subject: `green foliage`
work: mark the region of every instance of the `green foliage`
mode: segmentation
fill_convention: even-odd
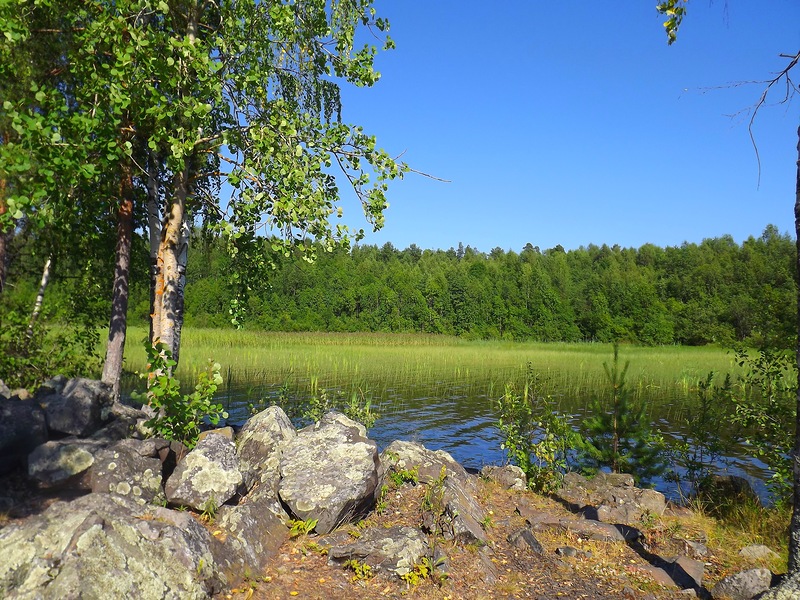
[[[714,376],[712,371],[705,379],[698,382],[697,403],[687,409],[682,419],[683,423],[682,432],[672,445],[671,454],[674,465],[670,478],[676,482],[680,496],[685,500],[696,496],[706,486],[718,468],[721,460],[727,455],[731,448],[731,442],[723,434],[730,424],[730,411],[733,395],[733,387],[730,376],[726,376],[723,383],[715,386],[713,382]],[[688,490],[683,487],[684,482],[688,485]]]
[[[689,0],[666,0],[657,4],[657,10],[668,18],[663,24],[668,37],[668,43],[670,45],[676,41],[679,28],[686,13],[686,5]]]
[[[57,374],[62,374],[68,377],[87,376],[98,376],[100,360],[97,351],[98,334],[96,329],[89,326],[49,325],[41,318],[31,326],[29,318],[16,310],[0,308],[0,377],[12,390],[19,387],[33,390],[46,380]]]
[[[415,485],[419,482],[417,466],[412,469],[407,469],[393,470],[389,472],[388,477],[395,487],[400,487],[405,483],[411,483]]]
[[[773,473],[768,486],[777,503],[787,502],[791,499],[793,478],[792,457],[794,442],[792,433],[796,427],[797,377],[797,367],[794,356],[789,353],[771,350],[763,350],[753,353],[739,347],[734,354],[738,365],[745,368],[745,373],[741,378],[741,385],[732,396],[734,409],[730,419],[743,429],[744,438],[754,455],[765,463]]]
[[[324,387],[319,386],[319,379],[315,376],[311,376],[311,392],[300,413],[301,418],[311,422],[318,422],[325,413],[332,411],[339,411],[349,418],[362,424],[365,428],[370,429],[379,417],[379,414],[372,410],[372,399],[360,389],[353,392],[350,396],[349,400],[345,401],[343,393],[337,392],[331,395]]]
[[[290,538],[298,537],[302,535],[306,535],[313,531],[319,521],[317,519],[299,520],[290,520]]]
[[[213,425],[217,425],[220,420],[228,417],[221,404],[214,403],[213,396],[222,381],[219,364],[209,359],[206,369],[198,375],[198,381],[194,393],[184,395],[180,394],[180,382],[172,375],[172,370],[176,364],[168,348],[160,342],[151,346],[147,344],[148,365],[147,372],[139,375],[147,381],[146,401],[156,411],[156,415],[145,424],[157,435],[166,439],[180,441],[190,448],[196,445],[201,427],[206,420]]]
[[[411,570],[399,577],[410,586],[414,586],[418,585],[423,581],[429,579],[433,580],[436,584],[441,586],[448,578],[448,574],[439,568],[447,561],[443,556],[436,560],[431,557],[427,556],[421,558],[420,562],[416,563]]]
[[[596,396],[592,404],[592,416],[584,421],[584,429],[587,444],[582,448],[585,465],[592,470],[607,466],[614,473],[631,473],[640,481],[647,481],[665,470],[665,446],[663,438],[650,428],[645,401],[634,401],[625,380],[629,363],[620,368],[619,359],[619,347],[615,344],[612,364],[603,363],[609,388],[609,396],[604,400]]]
[[[501,448],[505,450],[509,461],[518,466],[525,472],[530,488],[540,492],[550,492],[560,487],[562,478],[568,467],[569,454],[583,445],[582,437],[572,429],[566,416],[559,413],[552,398],[540,392],[541,380],[532,370],[532,365],[528,363],[526,378],[521,395],[515,391],[513,384],[506,384],[505,393],[496,403],[498,417],[497,426],[503,439]]]
[[[361,562],[355,559],[350,559],[343,564],[344,567],[352,570],[354,574],[351,579],[352,582],[362,582],[371,579],[375,574],[372,568],[369,564]]]

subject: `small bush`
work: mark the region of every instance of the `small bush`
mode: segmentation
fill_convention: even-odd
[[[180,394],[180,382],[171,373],[176,364],[165,344],[159,342],[147,348],[148,360],[147,371],[139,376],[147,381],[146,401],[156,412],[156,416],[145,424],[157,435],[169,440],[180,441],[190,448],[196,445],[201,427],[206,419],[212,425],[217,425],[221,418],[228,417],[221,404],[213,403],[213,396],[222,381],[219,364],[210,359],[205,371],[200,373],[194,393],[186,395]]]

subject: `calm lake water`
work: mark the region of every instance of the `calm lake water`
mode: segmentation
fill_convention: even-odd
[[[467,468],[478,469],[487,464],[503,464],[506,458],[500,447],[502,441],[495,425],[497,418],[492,402],[504,391],[496,389],[492,382],[463,382],[432,381],[413,384],[405,383],[400,387],[381,387],[379,382],[369,386],[373,409],[381,415],[369,433],[381,449],[396,439],[416,441],[433,450],[444,449]],[[696,400],[696,391],[678,386],[671,389],[638,390],[640,396],[646,398],[650,407],[653,425],[668,439],[680,434],[683,411]],[[246,383],[230,384],[217,395],[230,414],[229,423],[235,426],[242,426],[250,415],[251,405],[257,410],[279,402],[280,386],[266,381],[250,381]],[[769,500],[764,482],[770,475],[763,463],[748,456],[745,447],[740,448],[719,467],[721,473],[743,476],[750,481],[762,499]],[[581,420],[590,408],[593,390],[573,390],[568,393],[550,390],[562,413],[570,415],[574,427],[580,429]],[[653,486],[673,500],[678,496],[674,483],[656,479]],[[308,391],[308,382],[298,380],[288,397],[300,402]],[[336,393],[336,388],[326,388],[330,396]]]

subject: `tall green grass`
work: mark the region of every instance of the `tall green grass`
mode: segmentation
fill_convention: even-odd
[[[210,357],[221,363],[228,386],[271,386],[290,382],[301,387],[315,377],[322,386],[348,391],[365,387],[381,395],[396,388],[412,386],[483,388],[485,394],[492,389],[502,390],[505,382],[522,379],[528,362],[543,377],[549,390],[559,394],[575,396],[602,389],[606,381],[602,364],[611,358],[611,344],[510,342],[500,341],[469,341],[454,337],[430,335],[365,333],[287,333],[185,328],[183,333],[178,376],[183,382],[193,382]],[[637,396],[679,393],[686,395],[710,370],[724,374],[736,370],[731,357],[724,349],[708,347],[646,347],[624,346],[620,349],[621,360],[630,362],[628,379]],[[127,372],[144,371],[146,364],[142,342],[147,332],[142,328],[130,328],[125,353]]]

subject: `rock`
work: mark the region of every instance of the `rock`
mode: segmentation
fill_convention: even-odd
[[[21,402],[0,398],[0,474],[6,473],[19,466],[24,464],[25,458],[38,446],[47,441],[47,429],[44,412],[39,406],[31,402]]]
[[[234,506],[224,505],[219,509],[214,524],[225,533],[224,546],[225,552],[224,556],[218,557],[218,561],[224,564],[229,581],[236,582],[249,573],[254,574],[262,573],[270,559],[277,555],[280,548],[289,535],[289,518],[275,496],[260,495],[254,498],[246,497],[241,504]]]
[[[578,557],[582,557],[586,558],[591,557],[591,552],[581,550],[571,546],[562,546],[555,549],[556,555],[572,558]]]
[[[207,436],[211,434],[220,435],[232,441],[234,440],[234,431],[232,427],[228,426],[224,427],[201,431],[199,434],[198,437],[198,442],[205,438]]]
[[[565,474],[563,487],[555,494],[558,498],[588,518],[604,522],[634,526],[641,525],[642,521],[649,517],[662,515],[667,507],[664,495],[654,490],[635,488],[633,476],[625,474],[615,474],[600,472],[593,479],[588,479],[576,473]]]
[[[187,506],[199,511],[214,511],[230,499],[237,492],[243,481],[242,475],[239,470],[239,462],[235,447],[232,441],[220,435],[210,434],[200,441],[177,465],[175,470],[166,482],[165,491],[167,499],[171,504]]]
[[[10,399],[16,401],[27,401],[32,399],[33,397],[29,390],[25,388],[17,388],[13,390],[12,389]]]
[[[544,554],[544,550],[539,541],[535,537],[532,531],[526,527],[510,534],[506,540],[518,549],[527,549],[537,554]]]
[[[694,541],[688,540],[684,540],[684,544],[686,552],[692,556],[696,558],[700,558],[704,557],[708,555],[709,551],[706,545],[702,543]]]
[[[413,570],[414,566],[424,557],[429,555],[430,551],[425,535],[417,529],[403,526],[395,526],[388,528],[368,528],[363,531],[361,537],[350,543],[333,546],[328,551],[328,564],[343,564],[352,559],[368,565],[377,572],[384,571],[402,576]]]
[[[704,562],[692,559],[685,556],[678,556],[668,561],[670,566],[664,568],[679,587],[684,589],[701,587],[704,574]]]
[[[9,387],[5,383],[1,378],[0,381],[0,400],[5,399],[10,399],[11,395],[11,391]]]
[[[297,434],[289,419],[280,407],[272,406],[250,418],[239,432],[236,442],[240,463],[240,469],[243,475],[245,487],[249,490],[257,483],[267,486],[276,492],[280,478],[280,461],[283,449],[289,441],[293,440]]]
[[[52,394],[59,394],[63,393],[64,388],[69,380],[64,375],[58,374],[42,383],[36,391],[34,397],[37,401],[41,401],[44,398]]]
[[[86,474],[94,462],[94,455],[104,447],[103,443],[97,441],[73,438],[47,442],[37,447],[28,457],[28,475],[46,487],[57,486],[67,486],[79,489],[90,489],[91,485],[88,478],[84,480],[81,475]]]
[[[64,387],[62,394],[54,393],[42,398],[40,402],[45,410],[48,426],[51,431],[84,437],[98,430],[104,422],[103,413],[112,403],[112,396],[110,387],[98,381],[81,378],[75,378],[68,381]]]
[[[485,518],[483,510],[476,501],[477,483],[474,476],[470,474],[444,450],[432,451],[417,443],[404,441],[394,441],[381,453],[381,461],[387,471],[415,470],[417,474],[419,483],[430,486],[425,495],[423,514],[423,523],[425,528],[434,533],[441,533],[448,539],[454,539],[460,542],[486,544],[485,532],[480,524]]]
[[[338,413],[328,413],[317,423],[300,431],[284,448],[280,462],[281,478],[278,489],[279,496],[295,517],[301,520],[317,519],[316,531],[321,534],[327,533],[340,524],[360,518],[374,505],[383,476],[376,443],[366,438],[366,431],[363,426]]]
[[[574,533],[582,537],[598,541],[612,542],[613,541],[626,541],[625,536],[620,532],[618,528],[611,524],[585,519],[573,519],[563,518],[558,521],[558,526],[563,529]]]
[[[797,571],[790,576],[784,577],[780,584],[767,590],[764,594],[759,597],[759,600],[797,600],[800,596],[800,571]]]
[[[483,545],[487,543],[486,534],[481,524],[485,518],[484,512],[474,496],[471,488],[458,479],[454,479],[448,473],[443,480],[438,480],[431,483],[424,494],[422,515],[424,528],[436,535],[440,534],[449,540],[454,540],[461,543],[476,543]]]
[[[494,466],[485,466],[481,471],[481,476],[488,479],[495,481],[507,489],[518,490],[523,491],[527,489],[527,478],[523,470],[519,467],[515,465],[507,465],[502,467]]]
[[[752,560],[770,560],[779,558],[778,554],[768,547],[764,545],[750,545],[743,548],[739,551],[739,556]]]
[[[744,500],[757,505],[761,504],[760,500],[749,481],[742,477],[733,475],[713,475],[706,485],[699,491],[702,496],[712,501],[729,500]]]
[[[448,453],[442,450],[432,451],[418,443],[406,441],[393,441],[381,454],[381,461],[386,472],[416,469],[419,482],[425,484],[429,484],[440,478],[443,467],[449,478],[456,480],[466,487],[473,493],[477,491],[477,485],[473,477]]]
[[[166,501],[162,487],[162,466],[157,454],[155,444],[136,440],[124,440],[107,449],[100,450],[96,455],[91,470],[91,492],[116,494],[130,498],[139,504],[155,503],[160,504]]]
[[[0,530],[0,596],[19,598],[132,598],[205,599],[222,590],[223,585],[212,550],[215,541],[200,524],[189,515],[157,507],[142,507],[127,499],[107,494],[89,494],[69,503],[57,502],[41,514]]]
[[[711,594],[714,599],[738,600],[750,600],[769,589],[772,578],[771,572],[767,569],[760,568],[745,571],[734,574],[724,578],[720,581],[710,590]],[[791,598],[796,598],[799,596],[791,596]]]

